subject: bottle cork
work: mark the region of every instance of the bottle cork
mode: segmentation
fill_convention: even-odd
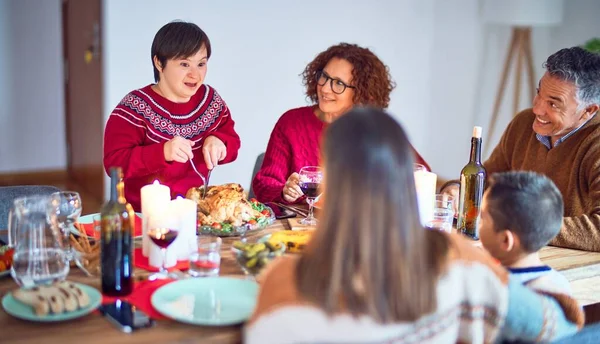
[[[473,131],[472,137],[475,138],[481,138],[482,131],[482,127],[478,126],[474,126]]]

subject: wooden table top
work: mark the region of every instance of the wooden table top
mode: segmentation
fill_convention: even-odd
[[[87,344],[104,343],[235,343],[241,342],[241,326],[217,327],[205,327],[188,325],[169,320],[158,320],[155,327],[137,331],[132,334],[122,333],[99,314],[95,313],[70,321],[57,323],[34,323],[14,318],[2,310],[0,312],[0,342],[15,343],[37,343],[42,338],[52,342],[69,343],[78,343],[83,342]],[[545,263],[562,272],[569,279],[575,295],[582,304],[600,302],[600,253],[588,252],[552,247],[542,249],[541,256]],[[243,276],[243,272],[237,263],[230,249],[232,242],[240,238],[223,238],[221,269],[220,276]],[[78,269],[72,268],[68,279],[100,289],[100,279],[84,276]],[[248,235],[251,240],[276,231],[290,228],[287,220],[282,220],[262,231]],[[0,297],[18,286],[8,277],[0,279]],[[149,273],[142,270],[136,270],[136,278],[145,278]]]
[[[549,246],[544,248],[540,252],[540,257],[542,261],[556,270],[561,272],[569,281],[571,285],[573,295],[579,302],[583,306],[600,302],[600,253],[583,251]]]

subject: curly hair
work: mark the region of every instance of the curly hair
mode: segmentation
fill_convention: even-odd
[[[314,60],[307,65],[302,74],[303,79],[303,83],[306,87],[306,96],[315,103],[318,103],[317,92],[317,84],[316,77],[317,73],[321,71],[332,58],[338,58],[346,60],[353,66],[352,75],[352,85],[356,87],[353,100],[356,105],[367,105],[384,109],[388,107],[390,99],[390,93],[395,88],[395,84],[391,79],[389,69],[371,50],[359,46],[355,44],[342,43],[330,47],[316,56]]]

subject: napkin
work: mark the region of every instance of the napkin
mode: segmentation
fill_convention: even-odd
[[[316,229],[316,226],[306,225],[299,223],[301,222],[298,222],[305,218],[302,217],[295,217],[297,218],[292,218],[288,219],[288,222],[290,226],[290,229],[294,231],[301,230],[312,230]]]
[[[151,296],[157,289],[165,285],[174,281],[173,279],[165,279],[163,280],[147,281],[135,282],[133,290],[131,294],[125,297],[114,297],[103,295],[102,300],[103,305],[112,303],[119,299],[120,300],[128,302],[145,313],[153,319],[158,320],[166,318],[155,310],[151,303]]]
[[[87,235],[90,237],[98,237],[94,234],[95,232],[94,223],[79,223],[78,225],[82,227]],[[133,236],[141,236],[142,232],[142,219],[138,216],[136,214],[135,218],[134,231]]]
[[[150,265],[148,257],[144,257],[141,248],[135,248],[134,251],[134,266],[138,268],[143,269],[147,271],[156,272],[160,270],[159,268]],[[168,271],[177,270],[181,270],[183,271],[189,269],[189,260],[180,260],[182,261],[177,261],[176,265],[173,266],[167,269]]]

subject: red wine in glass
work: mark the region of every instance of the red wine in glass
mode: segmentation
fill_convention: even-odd
[[[153,228],[148,231],[148,234],[151,240],[158,246],[164,249],[168,247],[176,238],[178,234],[178,231],[172,229],[166,228]]]
[[[319,196],[319,187],[320,183],[310,182],[300,182],[299,185],[302,191],[306,197],[311,198],[315,198]]]

